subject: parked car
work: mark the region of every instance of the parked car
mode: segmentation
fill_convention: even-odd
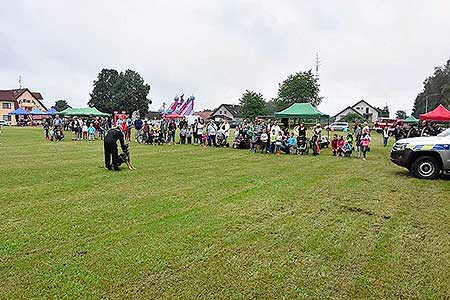
[[[0,126],[10,126],[9,122],[4,120],[0,120]]]
[[[325,127],[326,130],[337,131],[348,131],[349,125],[347,122],[335,122],[331,124],[330,125]]]
[[[423,179],[434,179],[438,177],[441,172],[450,172],[450,129],[448,129],[436,136],[421,137],[402,139],[396,142],[393,147],[391,153],[391,161],[399,166],[407,168],[414,176]]]

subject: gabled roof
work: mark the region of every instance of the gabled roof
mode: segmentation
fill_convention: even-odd
[[[349,109],[350,110],[354,112],[356,114],[362,117],[363,115],[357,111],[357,110],[352,107],[349,106],[347,107],[332,117],[336,117],[345,111]]]
[[[16,102],[19,97],[25,92],[28,91],[39,103],[46,111],[47,109],[45,106],[41,101],[43,98],[40,92],[32,92],[28,89],[26,88],[22,88],[22,89],[2,90],[0,90],[0,100],[7,101],[12,101]]]
[[[213,115],[222,107],[226,108],[232,115],[234,117],[240,117],[241,115],[241,107],[240,105],[226,104],[221,104],[218,108],[213,111],[212,114]]]
[[[382,110],[369,104],[368,102],[363,99],[362,99],[352,106],[352,108],[356,108],[354,107],[361,103],[365,103],[366,105],[379,112],[380,114],[382,111]]]

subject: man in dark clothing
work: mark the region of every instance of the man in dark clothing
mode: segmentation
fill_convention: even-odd
[[[108,131],[105,137],[104,142],[105,163],[105,167],[109,170],[119,170],[119,165],[120,165],[117,145],[117,141],[119,140],[123,152],[128,153],[128,148],[124,140],[124,135],[119,128],[115,128]],[[112,158],[112,166],[111,163],[111,156]]]

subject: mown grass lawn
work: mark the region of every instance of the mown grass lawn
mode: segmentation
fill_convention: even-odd
[[[73,142],[51,143],[44,141],[40,129],[5,128],[1,137],[0,218],[0,299],[99,299],[313,299],[450,298],[450,180],[426,181],[415,179],[389,161],[389,149],[380,146],[381,137],[375,136],[368,161],[331,157],[327,149],[320,157],[257,155],[242,150],[203,148],[191,146],[151,146],[134,144],[130,147],[136,171],[110,172],[100,168],[103,162],[102,142]]]

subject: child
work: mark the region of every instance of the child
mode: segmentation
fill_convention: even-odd
[[[296,140],[294,134],[295,133],[291,133],[291,134],[287,141],[289,154],[295,154],[297,149],[296,144]]]
[[[353,141],[354,141],[352,133],[348,133],[347,138],[347,142],[351,145],[353,145]]]
[[[94,135],[96,131],[96,130],[92,123],[90,123],[90,125],[88,129],[88,139],[89,141],[93,141],[95,140],[95,136]]]
[[[367,155],[366,154],[369,148],[370,141],[371,139],[369,134],[368,133],[364,133],[361,139],[361,150],[363,154],[363,160],[365,160],[367,159]]]
[[[83,139],[87,139],[88,135],[88,127],[85,122],[82,127],[82,137]]]
[[[277,139],[277,135],[275,129],[273,129],[270,135],[270,143],[269,152],[271,153],[275,153],[275,146]]]
[[[180,129],[180,144],[186,144],[186,137],[187,131],[186,127],[182,126],[184,127]]]
[[[204,147],[208,146],[206,144],[207,139],[206,132],[203,132],[201,136],[201,141],[200,145],[204,145],[202,146]]]
[[[265,128],[263,131],[260,138],[261,140],[261,153],[268,153],[268,148],[267,146],[269,138]]]
[[[337,134],[334,134],[333,138],[331,142],[332,155],[334,156],[338,156],[338,138]]]
[[[281,154],[282,138],[282,133],[283,132],[279,131],[277,137],[276,135],[276,140],[275,144],[276,148],[276,155],[278,158]]]
[[[341,153],[342,148],[344,145],[345,144],[343,136],[340,136],[339,140],[337,142],[337,152],[338,154]]]
[[[341,150],[341,152],[342,156],[347,157],[351,157],[352,151],[352,146],[347,140]]]
[[[186,132],[187,144],[190,144],[188,145],[192,144],[191,130],[188,128],[186,128]]]
[[[49,132],[50,127],[48,121],[45,121],[43,125],[44,132],[46,140],[49,140],[50,139]]]

